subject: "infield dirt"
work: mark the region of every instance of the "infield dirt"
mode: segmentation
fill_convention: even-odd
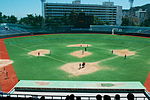
[[[89,47],[93,45],[88,44],[74,44],[72,45],[67,45],[67,47]]]
[[[113,54],[120,56],[126,56],[124,55],[128,56],[131,56],[136,54],[136,52],[132,51],[127,50],[129,49],[123,49],[121,50],[113,50]]]
[[[68,63],[60,67],[60,69],[68,73],[69,73],[74,76],[78,76],[88,74],[101,70],[108,70],[111,68],[107,67],[99,66],[98,63],[100,62],[91,62],[93,63],[87,62],[85,65],[85,67],[80,69],[79,66],[80,68],[79,64],[83,62],[74,62],[76,63],[71,62],[73,63]]]
[[[38,56],[45,56],[45,54],[50,54],[50,50],[44,49],[39,49],[32,51],[28,53],[29,55]]]

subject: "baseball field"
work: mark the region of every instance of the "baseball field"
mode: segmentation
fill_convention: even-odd
[[[150,52],[149,54],[150,46],[150,39],[148,38],[137,37],[127,36],[112,35],[100,34],[54,34],[52,35],[45,35],[31,36],[11,38],[4,40],[8,53],[10,57],[10,62],[13,66],[19,80],[72,80],[77,81],[75,80],[82,81],[139,81],[144,84],[148,75],[150,71]],[[83,66],[83,62],[85,65]]]

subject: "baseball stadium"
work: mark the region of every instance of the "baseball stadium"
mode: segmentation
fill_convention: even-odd
[[[130,4],[130,10],[123,10],[122,6],[113,4],[115,2],[103,2],[102,5],[96,4],[81,4],[81,0],[75,0],[70,3],[49,3],[45,0],[41,0],[42,16],[40,15],[27,14],[27,16],[19,19],[13,15],[10,16],[4,15],[5,11],[0,12],[0,99],[5,100],[79,100],[150,100],[150,29],[149,25],[150,19],[149,13],[150,9],[145,9],[143,10],[137,7],[133,7],[133,0],[129,0]],[[150,5],[148,4],[143,8],[148,8]],[[16,2],[15,4],[20,4]]]
[[[112,92],[120,90],[123,91],[131,91],[137,93],[142,90],[146,91],[150,91],[150,76],[149,71],[150,60],[149,58],[150,40],[146,32],[146,35],[138,33],[136,34],[139,36],[131,35],[128,33],[121,33],[109,34],[97,32],[96,33],[93,27],[94,31],[84,32],[80,33],[76,31],[73,31],[69,33],[62,33],[60,32],[47,34],[28,32],[23,31],[18,33],[12,34],[12,32],[18,30],[18,26],[8,26],[10,29],[3,34],[0,39],[1,45],[0,52],[1,50],[1,61],[0,59],[1,75],[1,91],[12,93],[19,93],[23,91],[45,91],[52,92],[54,91],[59,93],[60,91],[67,92],[75,93],[88,91],[90,92],[97,91],[96,88],[100,92]],[[145,98],[143,99],[141,98],[137,100],[149,100]],[[50,86],[53,82],[55,85]],[[101,28],[97,27],[100,29],[105,29]],[[14,28],[15,30],[10,30]],[[7,34],[10,32],[11,34]],[[2,32],[2,25],[1,30]],[[42,88],[43,90],[39,89]]]

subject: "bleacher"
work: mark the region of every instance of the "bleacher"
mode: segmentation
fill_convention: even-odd
[[[52,28],[46,28],[46,27],[42,29],[43,28],[37,27],[28,26],[17,24],[11,24],[3,23],[5,24],[0,24],[0,37],[7,37],[24,35],[43,34],[50,34],[54,33],[52,34],[61,33],[103,33],[112,34],[112,30],[114,30],[115,34],[126,35],[130,35],[145,36],[150,37],[150,27],[145,27],[129,26],[116,26],[100,25],[91,25],[90,28],[86,29],[85,28],[81,28],[75,29],[77,28],[73,28],[70,26],[64,26]]]
[[[150,34],[150,29],[146,30],[144,30],[140,33],[149,34]]]
[[[24,34],[29,33],[29,31],[20,27],[19,27],[15,25],[8,24],[4,23],[6,24],[1,24],[0,27],[0,36],[5,36],[19,34]]]
[[[144,27],[130,26],[115,26],[101,25],[91,25],[90,30],[94,32],[101,32],[108,33],[112,33],[112,30],[115,29],[115,33],[118,34],[126,34],[130,35],[134,34],[137,35],[135,34],[139,35],[141,34],[142,35],[146,34],[150,35],[150,27]]]

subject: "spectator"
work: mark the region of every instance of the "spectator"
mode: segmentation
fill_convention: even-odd
[[[104,100],[111,100],[111,97],[108,95],[104,95]]]
[[[102,96],[98,94],[97,96],[96,94],[96,100],[102,100]]]
[[[70,100],[74,100],[74,94],[71,94],[70,96]]]
[[[116,100],[120,100],[120,95],[118,94],[116,94],[114,99]]]
[[[41,100],[45,100],[45,96],[43,96],[39,99]]]
[[[70,100],[70,96],[68,94],[65,99],[66,100]]]
[[[130,100],[134,100],[134,95],[131,93],[130,92],[127,96],[127,99]]]
[[[77,96],[76,99],[77,100],[81,100],[81,97]]]
[[[6,100],[11,100],[12,99],[9,95],[8,97],[7,95]]]

